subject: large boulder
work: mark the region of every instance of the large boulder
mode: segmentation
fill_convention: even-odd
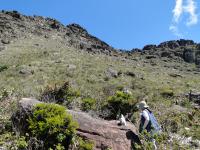
[[[195,54],[193,50],[189,49],[185,49],[183,53],[183,57],[186,62],[190,63],[194,63],[195,59]]]
[[[137,137],[135,125],[128,123],[127,122],[127,126],[118,126],[118,122],[116,120],[110,121],[103,120],[98,118],[94,118],[87,114],[88,113],[74,111],[72,110],[68,110],[68,111],[79,124],[79,128],[77,130],[77,134],[82,137],[86,139],[92,140],[95,144],[95,150],[102,150],[110,148],[113,150],[131,150],[131,145],[135,142],[139,142],[138,135]],[[24,134],[27,130],[28,126],[27,122],[27,118],[32,115],[32,110],[33,106],[41,102],[35,99],[29,98],[23,98],[23,99],[19,101],[19,105],[18,110],[14,115],[13,113],[12,119],[13,125],[15,130],[22,134]]]

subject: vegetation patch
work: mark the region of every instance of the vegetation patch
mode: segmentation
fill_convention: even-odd
[[[94,110],[96,107],[96,100],[92,98],[86,98],[82,99],[82,110],[85,111]]]
[[[136,106],[135,105],[137,102],[130,94],[122,92],[123,91],[117,91],[114,95],[109,97],[106,103],[103,108],[104,109],[109,109],[110,111],[110,112],[107,117],[110,119],[116,119],[120,114],[124,114],[125,116],[125,114],[134,112],[136,110]]]
[[[0,72],[2,72],[8,69],[8,66],[4,65],[0,65]]]
[[[78,138],[76,139],[78,143],[79,150],[93,150],[94,146],[94,143],[92,141],[86,140],[82,140],[84,139],[80,137],[76,137]]]
[[[29,129],[32,136],[37,138],[39,140],[44,141],[44,147],[47,148],[51,148],[55,149],[58,145],[59,144],[65,148],[66,149],[68,148],[71,142],[74,135],[75,135],[78,125],[74,120],[73,122],[72,116],[66,113],[66,111],[65,107],[57,105],[58,104],[36,104],[38,105],[34,108],[34,112],[32,117],[28,119],[29,125]]]
[[[48,86],[41,95],[40,99],[42,100],[40,101],[49,102],[55,102],[59,104],[62,104],[66,106],[69,106],[75,98],[80,97],[80,92],[76,90],[73,90],[70,86],[69,82],[66,82],[61,86],[60,87],[56,85],[54,86]]]
[[[173,89],[166,87],[164,88],[162,88],[160,92],[162,96],[168,98],[169,97],[173,97],[174,96],[174,92]]]

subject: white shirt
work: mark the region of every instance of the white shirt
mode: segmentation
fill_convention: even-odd
[[[148,111],[147,113],[148,109],[147,111],[146,109],[142,111],[141,116],[142,116],[146,119],[144,120],[151,120],[149,118]]]
[[[145,119],[144,126],[143,124],[143,129],[145,129],[148,124],[150,119],[147,111],[149,111],[145,109],[145,111],[144,109],[141,113],[141,117],[142,115]]]

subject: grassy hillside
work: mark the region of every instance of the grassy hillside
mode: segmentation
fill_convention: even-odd
[[[156,58],[148,59],[143,55],[136,53],[129,58],[90,53],[85,51],[69,47],[64,44],[62,39],[49,39],[33,36],[28,39],[20,39],[7,45],[6,50],[0,51],[0,65],[1,69],[0,74],[0,83],[1,95],[6,95],[5,98],[1,98],[0,109],[0,118],[2,122],[7,122],[9,119],[11,114],[15,109],[17,101],[22,97],[34,97],[39,98],[42,92],[48,87],[61,86],[64,82],[69,81],[72,88],[80,92],[82,97],[90,97],[97,100],[97,104],[100,105],[107,101],[108,97],[113,95],[118,90],[125,88],[132,92],[133,100],[139,101],[146,97],[147,101],[163,126],[168,130],[176,129],[178,134],[185,136],[186,132],[183,128],[190,127],[191,132],[186,134],[189,136],[193,136],[196,139],[200,139],[199,130],[199,110],[195,110],[193,106],[185,96],[191,90],[196,91],[200,91],[200,73],[194,64],[190,64],[180,60],[180,61],[164,58],[160,59]],[[193,118],[189,121],[186,121],[191,114]],[[135,113],[134,116],[138,120],[139,114]],[[75,106],[79,109],[80,104]]]
[[[187,93],[192,89],[199,91],[200,87],[198,83],[200,80],[199,76],[200,72],[197,72],[194,64],[185,63],[184,61],[176,62],[172,60],[150,59],[152,60],[145,59],[145,56],[135,54],[132,59],[126,59],[122,57],[117,57],[97,54],[93,54],[67,47],[58,40],[44,39],[35,37],[31,39],[22,39],[7,46],[7,50],[1,51],[0,60],[1,66],[6,66],[7,68],[1,71],[0,86],[1,88],[12,89],[14,88],[15,93],[18,93],[23,96],[38,96],[41,91],[48,85],[58,84],[67,81],[72,82],[72,86],[79,89],[83,93],[88,94],[97,98],[101,98],[102,96],[106,96],[106,91],[104,94],[102,89],[107,88],[111,90],[115,87],[125,87],[129,89],[134,93],[137,93],[143,95],[153,93],[161,89],[168,88],[172,89],[177,96]],[[109,73],[113,71],[117,73],[117,77],[113,77]]]

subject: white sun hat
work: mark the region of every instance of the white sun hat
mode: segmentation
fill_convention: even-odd
[[[145,101],[141,101],[140,103],[139,101],[138,108],[140,109],[144,109],[149,107],[146,103]]]

